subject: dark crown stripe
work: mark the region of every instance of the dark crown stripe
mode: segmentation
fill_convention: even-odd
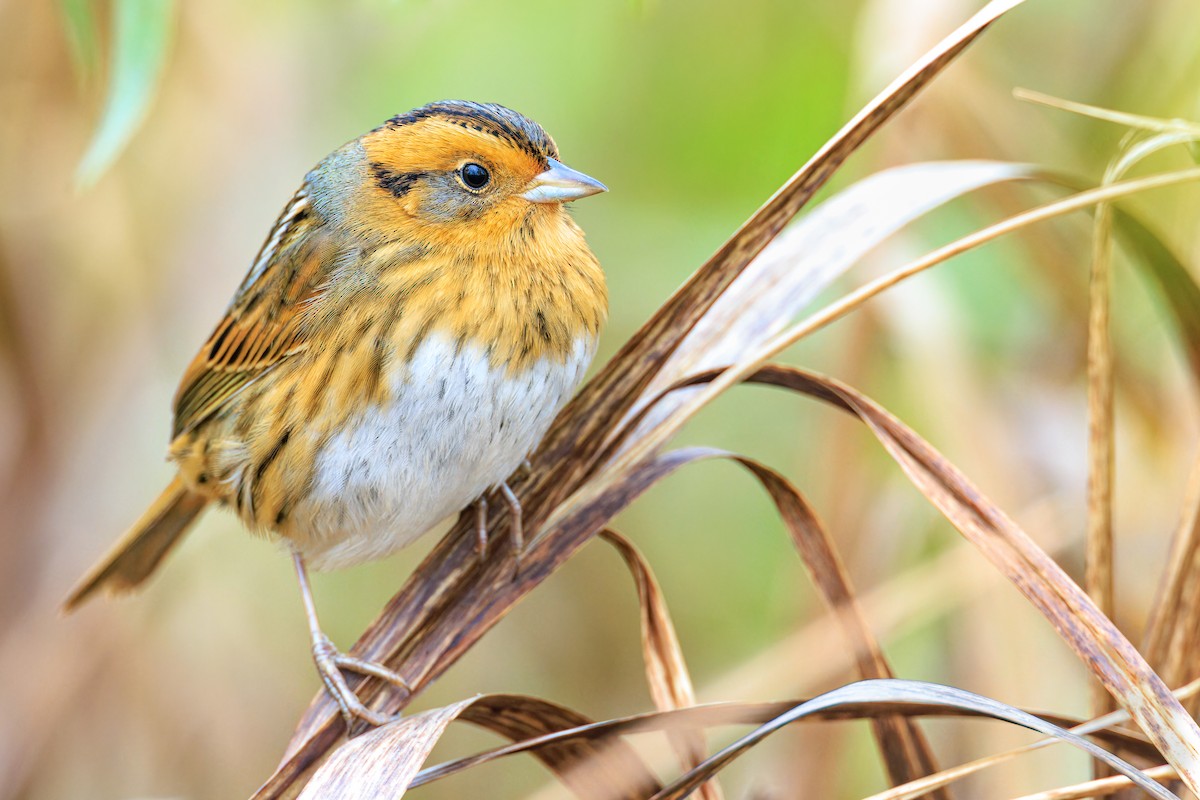
[[[538,159],[558,158],[557,148],[541,126],[521,114],[498,104],[483,104],[464,101],[441,101],[424,106],[394,117],[386,123],[387,127],[396,128],[407,126],[428,119],[438,118],[459,126],[492,135],[519,148]]]

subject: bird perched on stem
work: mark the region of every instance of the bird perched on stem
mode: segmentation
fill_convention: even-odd
[[[560,163],[555,142],[534,121],[500,105],[445,100],[400,115],[332,153],[316,166],[284,209],[219,324],[184,373],[174,401],[174,429],[169,454],[179,473],[157,500],[70,594],[65,608],[73,609],[99,589],[121,592],[142,584],[205,508],[214,503],[232,508],[251,530],[284,540],[293,554],[320,676],[347,720],[380,724],[387,719],[364,706],[347,686],[342,670],[371,674],[406,689],[403,679],[387,667],[344,655],[320,631],[306,570],[339,568],[386,556],[416,539],[445,517],[475,502],[479,554],[487,547],[485,492],[498,487],[510,510],[516,552],[521,548],[520,504],[505,482],[544,435],[553,417],[576,387],[593,355],[608,305],[603,273],[563,203],[606,190],[601,183]]]

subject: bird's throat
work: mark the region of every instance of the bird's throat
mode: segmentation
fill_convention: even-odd
[[[426,253],[422,258],[383,265],[378,273],[381,290],[391,299],[392,318],[383,321],[385,335],[401,349],[416,348],[434,332],[464,345],[482,345],[493,364],[518,374],[545,358],[560,361],[567,359],[582,339],[595,339],[607,315],[607,294],[602,271],[574,222],[563,213],[562,219],[550,221],[563,227],[555,232],[537,224],[512,236],[484,241],[499,242],[501,246],[443,246]]]

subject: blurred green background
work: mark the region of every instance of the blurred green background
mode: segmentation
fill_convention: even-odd
[[[70,585],[171,477],[164,457],[174,383],[224,307],[285,200],[321,156],[394,114],[435,99],[456,97],[507,104],[544,124],[571,165],[605,181],[612,191],[575,209],[610,278],[612,315],[599,358],[605,360],[706,257],[877,90],[983,3],[954,0],[469,2],[465,0],[205,1],[169,10],[163,74],[143,124],[111,167],[81,189],[75,174],[103,111],[113,28],[109,2],[0,3],[0,676],[0,798],[244,797],[269,775],[317,682],[291,566],[273,545],[246,536],[229,514],[211,513],[144,593],[60,619],[56,607]],[[789,356],[870,393],[925,436],[1078,574],[1085,480],[1084,353],[1088,227],[1081,217],[992,247],[928,274],[808,341]],[[761,389],[740,389],[706,411],[683,438],[753,454],[792,476],[829,525],[901,677],[947,682],[1021,706],[1086,714],[1084,674],[1038,616],[927,506],[863,430],[824,407]],[[835,187],[887,166],[928,159],[985,158],[1040,162],[1098,179],[1122,131],[1012,100],[1014,85],[1153,116],[1197,117],[1199,8],[1189,1],[1033,0],[999,24],[839,174]],[[728,465],[700,465],[664,482],[615,522],[645,550],[665,589],[702,701],[808,696],[854,678],[842,640],[829,625],[763,492]],[[633,586],[615,553],[595,542],[522,605],[413,706],[425,709],[484,691],[528,692],[603,718],[647,710]],[[1119,622],[1137,636],[1175,523],[1198,430],[1195,400],[1155,299],[1123,268],[1117,275]],[[730,796],[858,797],[884,786],[865,726],[840,722],[784,732],[728,771]],[[326,631],[348,647],[432,542],[390,560],[315,579]],[[1023,189],[991,192],[938,213],[877,250],[842,288],[1049,194]],[[416,797],[565,797],[529,759],[511,759],[420,790]],[[970,797],[1002,797],[1084,777],[1083,758],[1049,751],[972,783]],[[1195,192],[1172,190],[1134,203],[1185,260],[1199,254]],[[1030,739],[995,722],[937,722],[928,727],[945,765]],[[494,745],[491,737],[455,727],[435,760]],[[72,46],[70,19],[86,8],[96,19],[98,52]],[[1155,161],[1162,169],[1187,163],[1175,153]]]

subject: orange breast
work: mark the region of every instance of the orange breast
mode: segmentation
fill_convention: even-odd
[[[423,392],[424,403],[436,405],[439,375],[425,357],[420,375],[407,373],[421,353],[448,352],[447,361],[461,352],[483,359],[492,381],[503,375],[520,386],[557,363],[563,375],[578,375],[582,345],[589,359],[607,311],[603,274],[569,217],[558,215],[573,236],[535,229],[520,253],[510,246],[503,253],[444,247],[439,255],[412,258],[411,248],[386,244],[371,251],[353,268],[357,279],[336,279],[307,312],[304,323],[314,333],[307,348],[259,377],[210,422],[174,443],[171,454],[190,485],[203,480],[203,493],[230,503],[250,526],[303,538],[292,515],[316,485],[320,453],[367,417],[394,406],[398,384]],[[541,407],[536,390],[522,401],[541,428],[564,398],[565,383]],[[394,435],[405,437],[405,450],[413,455],[412,432],[396,431]],[[467,415],[452,423],[463,429],[478,424]],[[518,463],[527,453],[512,452],[503,462]],[[433,352],[423,345],[442,342]],[[524,446],[536,445],[540,432]]]

